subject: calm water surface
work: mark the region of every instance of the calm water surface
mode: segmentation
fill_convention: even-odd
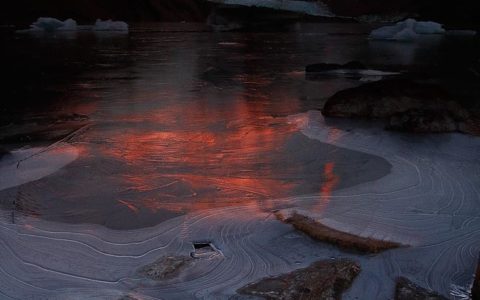
[[[2,111],[4,119],[9,114],[48,114],[75,113],[89,115],[91,122],[89,129],[71,141],[81,152],[80,158],[60,171],[43,179],[0,192],[2,207],[54,221],[80,223],[94,223],[117,229],[137,228],[155,225],[167,219],[190,211],[248,203],[258,206],[259,210],[276,209],[269,200],[304,194],[320,193],[319,202],[329,201],[328,196],[331,191],[380,178],[389,172],[391,166],[382,158],[334,147],[338,134],[334,129],[330,135],[331,145],[309,140],[288,122],[288,116],[321,107],[326,98],[339,90],[360,84],[359,80],[344,78],[327,78],[317,81],[305,81],[303,70],[306,64],[321,62],[345,63],[352,60],[359,60],[377,67],[388,65],[408,68],[420,65],[452,65],[446,57],[455,57],[455,43],[472,43],[472,41],[435,38],[416,44],[381,43],[368,41],[365,37],[371,26],[346,24],[299,25],[290,32],[278,33],[214,33],[203,31],[202,26],[187,24],[152,24],[135,26],[129,35],[80,33],[39,36],[8,34],[2,38],[8,41],[4,60],[12,75],[6,92],[9,97]],[[469,54],[457,57],[456,65],[469,64],[475,57]]]

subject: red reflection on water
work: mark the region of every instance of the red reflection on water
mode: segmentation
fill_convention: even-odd
[[[300,183],[293,180],[289,181],[279,177],[277,173],[278,164],[273,166],[274,153],[285,144],[285,140],[297,129],[284,120],[271,116],[276,112],[289,111],[298,104],[296,100],[279,97],[274,109],[265,105],[271,105],[271,101],[254,100],[252,90],[248,95],[238,96],[223,103],[212,104],[207,101],[193,101],[189,103],[179,103],[141,113],[120,116],[118,120],[136,123],[123,131],[114,131],[103,151],[108,156],[124,162],[129,166],[127,171],[121,175],[125,186],[124,196],[117,201],[135,213],[143,208],[154,214],[163,210],[180,213],[236,205],[251,205],[263,209],[273,208],[273,203],[267,200],[286,194]],[[269,98],[257,93],[258,99]]]
[[[335,166],[335,162],[330,162],[324,165],[324,182],[321,187],[321,202],[324,204],[328,204],[329,201],[333,190],[338,184],[341,178],[334,173]]]
[[[118,202],[126,207],[130,210],[135,213],[138,213],[139,211],[139,209],[134,205],[126,201],[122,200],[118,200]]]
[[[330,201],[332,193],[339,183],[341,178],[335,174],[335,161],[330,161],[324,165],[323,176],[322,180],[323,184],[321,185],[320,196],[321,196],[316,211],[319,212],[323,212],[327,207]],[[341,130],[335,128],[331,128],[328,133],[327,138],[327,143],[335,145],[341,137]]]

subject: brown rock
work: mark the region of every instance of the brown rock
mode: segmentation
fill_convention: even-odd
[[[431,110],[410,110],[405,112],[396,114],[390,117],[388,129],[395,130],[422,133],[450,132],[454,132],[458,130],[458,124],[448,111],[437,110],[439,111]]]
[[[389,129],[417,132],[449,132],[458,130],[464,122],[469,122],[469,113],[459,104],[451,100],[447,92],[437,85],[419,83],[405,79],[393,79],[370,83],[357,87],[338,92],[327,101],[322,111],[325,116],[336,117],[351,117],[381,119],[389,119]]]
[[[446,298],[433,292],[418,286],[413,283],[406,278],[400,277],[397,281],[395,293],[395,300],[446,300]]]
[[[367,253],[378,253],[389,249],[401,247],[402,245],[398,243],[388,241],[378,240],[370,238],[366,238],[343,232],[336,230],[324,225],[317,221],[294,212],[293,215],[285,219],[279,212],[275,216],[286,223],[294,225],[294,228],[306,234],[314,239],[332,244],[344,249],[350,250],[354,250]]]
[[[238,290],[237,293],[262,297],[266,299],[310,299],[321,300],[340,299],[343,292],[350,287],[353,281],[360,271],[360,266],[355,262],[348,260],[332,260],[328,261],[319,261],[304,269],[297,270],[287,274],[263,279],[258,282],[250,284]]]
[[[5,156],[9,155],[11,153],[7,150],[2,148],[0,148],[0,159],[1,159]]]
[[[167,256],[161,258],[153,263],[145,266],[140,269],[138,273],[150,279],[159,281],[171,279],[176,277],[184,270],[193,263],[193,258],[186,256]]]

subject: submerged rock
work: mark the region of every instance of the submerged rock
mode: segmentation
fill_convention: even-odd
[[[286,223],[293,225],[294,228],[306,234],[314,239],[324,242],[330,243],[346,250],[354,250],[367,253],[378,253],[389,249],[401,247],[401,244],[394,242],[362,237],[340,231],[329,227],[317,221],[305,216],[299,214],[295,212],[290,216],[286,217],[277,212],[276,217]]]
[[[367,69],[365,68],[367,67],[360,62],[356,61],[352,61],[345,64],[322,63],[321,63],[309,65],[305,68],[307,73],[312,72],[327,72],[342,69],[358,70]]]
[[[357,87],[338,92],[327,101],[322,111],[325,116],[336,117],[348,117],[377,118],[389,120],[389,128],[415,132],[448,132],[460,130],[464,122],[469,122],[469,114],[462,106],[451,99],[447,92],[437,85],[420,83],[405,79],[392,79],[369,83]]]
[[[140,269],[138,273],[150,279],[158,281],[172,279],[178,276],[180,273],[191,265],[193,261],[193,258],[186,256],[167,256],[159,259],[153,263],[145,266]]]
[[[433,292],[418,286],[413,283],[406,278],[400,277],[397,281],[395,293],[395,300],[446,300],[446,298]]]
[[[379,70],[370,69],[366,66],[360,62],[356,61],[352,61],[345,64],[325,63],[320,63],[309,65],[305,68],[306,80],[313,80],[322,79],[326,76],[343,76],[349,78],[360,79],[363,81],[377,81],[383,79],[384,76],[389,76],[400,75],[400,72],[395,72]]]
[[[251,295],[265,298],[266,299],[313,299],[317,300],[326,299],[341,299],[342,293],[350,287],[353,281],[360,272],[360,266],[355,262],[348,260],[331,260],[329,261],[322,261],[316,262],[304,269],[297,270],[287,274],[263,279],[255,283],[249,284],[244,287],[240,288],[237,292],[241,294]]]
[[[412,132],[425,133],[429,132],[433,133],[438,132],[452,132],[457,131],[458,127],[454,117],[452,116],[450,112],[442,110],[431,110],[411,110],[393,115],[389,121],[388,129],[395,130]]]

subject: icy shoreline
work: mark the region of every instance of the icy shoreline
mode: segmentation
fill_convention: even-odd
[[[421,285],[444,294],[459,293],[471,284],[480,245],[479,165],[480,139],[458,134],[423,136],[402,135],[377,129],[348,128],[344,130],[327,125],[318,111],[292,116],[290,120],[309,138],[343,147],[384,157],[394,166],[391,173],[379,180],[336,191],[324,198],[318,194],[274,200],[278,205],[310,210],[311,215],[332,227],[358,235],[389,239],[409,244],[413,247],[391,250],[372,257],[344,253],[335,247],[315,242],[296,232],[289,226],[277,221],[271,213],[254,204],[201,211],[174,218],[152,228],[127,231],[114,231],[95,225],[73,225],[53,223],[33,218],[17,218],[15,225],[9,222],[8,212],[1,212],[0,235],[0,249],[5,257],[0,262],[0,291],[8,296],[28,298],[33,295],[62,299],[120,297],[124,295],[138,296],[144,299],[158,299],[158,294],[167,299],[229,298],[241,286],[267,276],[285,273],[308,265],[313,261],[334,257],[351,258],[361,264],[362,271],[350,290],[344,295],[344,299],[388,299],[392,297],[395,277],[404,276]],[[212,241],[224,254],[224,259],[200,260],[178,278],[159,283],[141,278],[136,272],[139,268],[156,260],[163,255],[189,255],[192,249],[191,242],[199,239]]]

